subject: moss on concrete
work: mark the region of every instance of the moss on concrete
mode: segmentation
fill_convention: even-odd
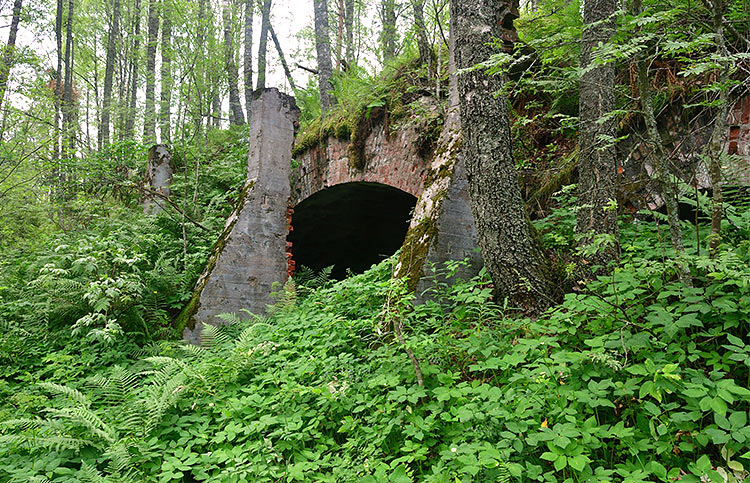
[[[193,318],[200,307],[200,301],[202,292],[211,276],[219,257],[227,243],[236,223],[239,219],[239,215],[254,187],[255,181],[250,181],[244,185],[239,194],[235,208],[230,216],[228,223],[215,243],[212,250],[203,272],[197,283],[190,300],[183,309],[175,321],[174,326],[180,335],[187,326],[191,330],[195,328],[195,322]]]

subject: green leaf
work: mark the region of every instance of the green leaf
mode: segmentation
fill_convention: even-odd
[[[541,459],[552,462],[557,460],[560,455],[550,452],[544,452],[540,457]]]
[[[568,462],[568,460],[566,456],[565,455],[561,455],[555,460],[554,464],[555,470],[559,471],[563,469],[567,466]]]

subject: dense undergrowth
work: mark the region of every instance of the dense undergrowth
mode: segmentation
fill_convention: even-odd
[[[432,301],[413,308],[400,283],[390,280],[393,258],[364,273],[333,285],[317,279],[313,285],[280,287],[278,301],[267,318],[227,315],[228,327],[207,331],[206,345],[200,348],[162,340],[144,346],[89,344],[80,338],[61,341],[48,353],[18,353],[25,370],[7,374],[1,385],[0,481],[629,481],[743,481],[750,465],[748,312],[750,308],[750,244],[745,233],[736,231],[717,259],[688,255],[694,286],[679,283],[676,265],[655,222],[622,223],[623,262],[611,275],[577,287],[564,301],[536,320],[519,317],[511,308],[492,304],[486,276],[450,285],[432,284]],[[564,252],[572,243],[573,214],[564,207],[539,223],[548,246]],[[409,345],[420,359],[426,385],[417,386],[414,370],[402,347],[390,336],[387,323],[397,316],[404,323]]]

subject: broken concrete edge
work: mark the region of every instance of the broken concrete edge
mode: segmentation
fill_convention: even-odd
[[[457,158],[461,144],[461,136],[460,125],[457,119],[457,112],[449,112],[440,137],[424,182],[424,188],[419,198],[403,244],[401,248],[398,261],[393,274],[393,278],[406,278],[407,289],[412,293],[416,290],[418,283],[424,272],[424,265],[429,253],[430,247],[436,242],[438,234],[438,221],[441,214],[443,202],[448,194],[450,185],[455,171]]]
[[[255,180],[250,180],[243,187],[240,193],[235,207],[231,214],[228,218],[222,233],[212,247],[211,254],[202,273],[197,282],[190,300],[183,309],[175,321],[174,326],[176,331],[181,335],[186,328],[192,330],[195,328],[195,321],[193,318],[200,306],[200,300],[202,292],[214,269],[218,259],[239,217],[239,213],[244,206],[248,197],[253,190],[255,184]]]

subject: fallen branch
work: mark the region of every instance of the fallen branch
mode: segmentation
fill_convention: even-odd
[[[198,227],[206,231],[213,231],[206,227],[196,220],[191,217],[174,202],[170,197],[163,194],[157,191],[152,190],[148,188],[141,186],[140,190],[147,194],[151,195],[156,196],[166,201],[176,210],[189,221]]]

